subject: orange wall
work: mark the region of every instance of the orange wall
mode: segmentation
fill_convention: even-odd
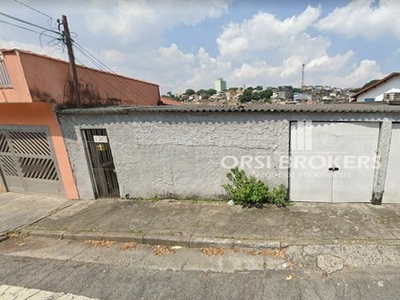
[[[7,102],[13,103],[14,102],[32,102],[31,97],[29,91],[20,62],[19,58],[19,54],[15,52],[11,52],[4,55],[4,59],[7,71],[11,80],[12,88],[0,88],[0,103]]]
[[[96,105],[157,105],[160,98],[159,89],[158,85],[148,83],[113,74],[78,66],[77,70],[79,81],[81,99],[82,104],[91,106]],[[42,101],[55,102],[58,104],[62,104],[68,101],[72,98],[69,82],[70,76],[69,77],[70,68],[68,63],[64,61],[43,56],[23,52],[19,52],[21,62],[33,101]],[[114,101],[106,100],[113,97]]]
[[[69,199],[79,199],[78,194],[71,169],[62,134],[57,120],[53,110],[53,105],[49,103],[0,103],[0,125],[30,125],[34,126],[41,125],[47,126],[49,129],[60,171],[66,194]]]

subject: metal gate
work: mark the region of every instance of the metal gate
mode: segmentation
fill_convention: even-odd
[[[115,170],[111,149],[108,140],[106,129],[86,129],[84,132],[84,137],[86,142],[88,155],[95,183],[95,193],[97,197],[120,197],[119,186]]]
[[[299,121],[291,123],[290,196],[292,201],[339,202],[371,202],[375,167],[376,155],[380,125],[379,122],[315,122]]]
[[[6,185],[7,190],[11,192],[28,192],[64,195],[64,189],[59,174],[58,166],[55,159],[52,145],[47,128],[42,127],[38,128],[20,126],[16,127],[0,128],[0,170]]]

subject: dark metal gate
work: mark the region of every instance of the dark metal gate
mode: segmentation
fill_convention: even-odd
[[[0,128],[0,170],[6,186],[7,190],[13,192],[29,192],[64,195],[64,191],[62,183],[60,179],[57,163],[55,159],[51,141],[47,129],[43,128],[34,129],[33,127],[23,126],[16,126],[14,127]]]
[[[86,142],[88,155],[90,159],[90,163],[95,183],[96,190],[95,191],[97,197],[120,197],[118,180],[116,174],[111,149],[108,140],[106,129],[86,129],[84,132],[84,137]]]

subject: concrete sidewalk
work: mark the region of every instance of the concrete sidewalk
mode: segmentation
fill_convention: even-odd
[[[288,208],[278,208],[274,206],[267,206],[263,209],[244,209],[239,206],[230,206],[225,202],[195,202],[188,200],[180,201],[174,200],[146,201],[126,200],[101,200],[91,201],[76,201],[70,206],[47,217],[24,229],[27,234],[68,239],[97,239],[121,241],[133,241],[150,244],[177,245],[193,247],[262,248],[279,248],[291,245],[316,245],[345,243],[360,244],[381,244],[400,245],[400,205],[390,204],[375,206],[368,204],[295,203]]]
[[[38,195],[14,193],[0,193],[0,237],[8,232],[18,230],[27,225],[38,221],[53,212],[73,204],[74,203],[61,196]]]

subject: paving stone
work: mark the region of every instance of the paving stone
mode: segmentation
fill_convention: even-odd
[[[317,257],[317,266],[324,271],[329,274],[330,274],[344,268],[343,260],[337,257],[330,255],[320,255],[318,256]]]

